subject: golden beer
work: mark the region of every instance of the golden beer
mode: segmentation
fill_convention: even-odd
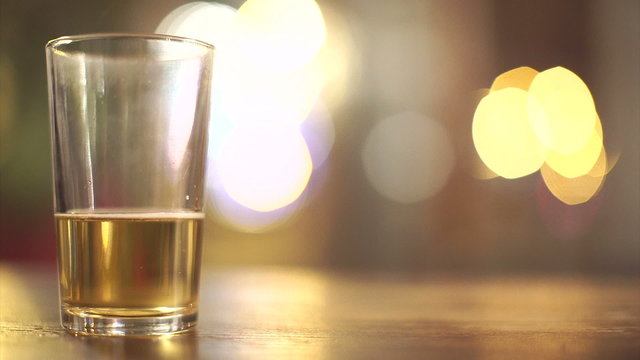
[[[134,318],[179,316],[195,322],[197,311],[203,213],[62,213],[55,214],[58,243],[60,290],[64,322],[66,315],[101,318]]]

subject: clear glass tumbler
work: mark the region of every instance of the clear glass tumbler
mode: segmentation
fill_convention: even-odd
[[[179,332],[194,326],[197,318],[203,218],[203,193],[213,54],[213,46],[196,40],[162,35],[96,34],[57,38],[46,45],[52,142],[54,186],[54,205],[57,236],[62,325],[76,333],[111,335],[143,335]]]

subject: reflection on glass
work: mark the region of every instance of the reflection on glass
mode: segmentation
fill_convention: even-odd
[[[176,71],[178,77],[184,80],[176,85],[167,96],[168,110],[167,145],[168,158],[171,167],[175,170],[177,170],[184,166],[185,152],[187,151],[194,122],[194,116],[196,112],[196,104],[191,100],[198,97],[197,88],[189,85],[198,83],[201,68],[199,62],[195,60],[185,64]]]
[[[147,359],[170,360],[195,359],[198,354],[198,345],[196,336],[192,332],[187,334],[167,335],[152,337],[89,337],[85,336],[79,337],[76,340],[86,344],[84,358],[93,358],[97,356],[100,359]]]

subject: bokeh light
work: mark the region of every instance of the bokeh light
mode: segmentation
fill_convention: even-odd
[[[491,179],[493,172],[506,178],[514,178],[530,174],[540,169],[543,181],[553,195],[565,203],[572,205],[584,203],[596,195],[612,165],[608,163],[604,145],[604,135],[600,119],[597,114],[592,96],[586,84],[574,73],[564,67],[556,67],[539,73],[530,67],[519,67],[499,75],[494,81],[490,91],[477,106],[473,122],[473,140],[479,156],[486,167],[475,166],[474,177],[482,179]]]
[[[300,204],[296,201],[304,191],[314,168],[321,166],[329,156],[335,135],[331,110],[323,105],[322,95],[332,104],[339,104],[348,92],[353,74],[352,70],[353,42],[345,22],[338,14],[331,13],[328,29],[325,25],[323,14],[314,0],[247,0],[238,10],[218,3],[196,2],[183,5],[168,14],[155,32],[200,39],[216,45],[214,83],[209,143],[208,199],[213,203],[217,217],[233,227],[250,232],[264,231],[292,216]],[[331,45],[324,46],[327,38]]]
[[[486,166],[482,160],[478,157],[475,157],[472,166],[471,170],[471,174],[474,178],[482,180],[487,180],[495,178],[500,176],[494,172]]]
[[[563,67],[554,67],[538,74],[530,85],[529,91],[531,95],[530,112],[531,121],[540,139],[547,148],[563,154],[569,154],[577,152],[584,148],[595,130],[597,114],[592,96],[588,88],[578,75]],[[543,112],[538,111],[541,105],[544,110]]]
[[[225,45],[231,29],[235,21],[236,13],[236,9],[226,5],[217,3],[211,3],[199,1],[185,4],[175,9],[164,18],[155,30],[156,33],[174,35],[194,38],[205,41],[216,46],[218,48]]]
[[[361,75],[361,60],[359,56],[362,50],[358,48],[357,37],[352,28],[340,12],[323,3],[322,12],[325,19],[326,33],[326,39],[315,60],[322,72],[324,81],[321,95],[324,102],[329,108],[337,108],[351,97],[352,91],[360,81]]]
[[[606,152],[603,148],[594,167],[585,175],[573,178],[567,178],[558,173],[546,164],[541,167],[541,174],[544,182],[551,193],[557,198],[563,202],[570,205],[580,204],[588,201],[597,194],[603,183],[606,175],[607,164],[606,156]]]
[[[221,61],[217,63],[218,67],[214,96],[215,105],[227,118],[235,123],[262,122],[275,124],[283,122],[298,124],[302,123],[318,100],[323,84],[322,73],[315,63],[285,73],[269,72],[245,66],[231,54],[222,54]]]
[[[305,121],[301,125],[301,132],[308,146],[313,164],[313,168],[316,169],[323,165],[329,156],[335,140],[335,129],[331,115],[327,108],[322,102],[318,102]]]
[[[576,152],[568,154],[563,154],[550,149],[546,159],[546,164],[550,166],[554,171],[563,176],[569,178],[575,178],[587,174],[593,168],[597,161],[603,148],[603,137],[602,126],[598,117],[596,120],[596,130],[592,133],[591,137],[585,146],[580,150]]]
[[[311,175],[312,165],[311,158],[305,140],[296,128],[285,127],[263,126],[254,123],[250,126],[241,126],[234,130],[226,139],[222,146],[215,170],[220,177],[221,184],[232,199],[251,209],[259,211],[271,211],[287,205],[297,199],[305,189]]]
[[[491,91],[496,91],[501,90],[507,88],[516,88],[528,91],[531,84],[534,79],[538,73],[538,71],[532,68],[524,66],[510,70],[498,76],[494,81],[491,87]]]
[[[239,9],[234,31],[234,45],[245,62],[257,68],[286,72],[306,64],[316,56],[325,41],[326,31],[323,16],[316,2],[312,0],[247,0]]]
[[[473,120],[472,131],[474,144],[480,157],[490,170],[505,178],[516,178],[528,175],[538,170],[546,158],[547,150],[539,140],[530,123],[528,107],[535,104],[535,100],[531,100],[527,92],[521,89],[509,87],[497,91],[493,91],[481,100],[477,107]]]
[[[454,152],[446,130],[436,121],[417,113],[404,112],[385,119],[376,124],[367,137],[362,150],[362,160],[366,176],[373,187],[383,196],[393,201],[401,203],[414,203],[427,199],[440,191],[446,183],[454,165]]]
[[[211,213],[215,220],[232,228],[248,233],[263,233],[281,226],[288,222],[292,219],[301,205],[301,200],[305,197],[300,197],[293,202],[283,207],[270,211],[258,211],[247,207],[237,202],[224,191],[209,191],[211,199],[207,199],[214,205],[214,211]]]

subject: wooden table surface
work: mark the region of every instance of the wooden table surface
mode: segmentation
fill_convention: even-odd
[[[54,269],[0,264],[0,359],[8,359],[369,359],[593,359],[640,359],[640,283],[638,279],[563,277],[511,277],[471,278],[439,276],[410,277],[340,273],[288,268],[212,269],[203,271],[199,325],[194,332],[173,336],[128,338],[118,337],[72,336],[59,326],[57,280]]]

